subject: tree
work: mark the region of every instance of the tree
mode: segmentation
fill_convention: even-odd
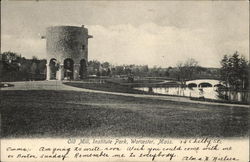
[[[102,68],[104,68],[108,69],[110,67],[110,63],[106,62],[105,62],[101,64]]]
[[[37,56],[32,56],[32,60],[33,62],[37,62],[38,60]]]
[[[38,65],[34,62],[33,62],[30,68],[31,75],[32,74],[36,74],[37,66]]]
[[[183,83],[184,85],[186,80],[190,80],[193,79],[193,76],[195,72],[199,69],[198,61],[194,60],[196,59],[190,58],[188,59],[184,62],[179,62],[177,65],[177,77],[179,81],[181,81],[182,85]]]
[[[107,70],[107,76],[111,76],[111,71],[109,67]]]
[[[88,74],[93,75],[97,75],[98,76],[99,75],[100,77],[100,69],[101,63],[99,61],[95,60],[91,61],[93,60],[89,61],[88,62]]]
[[[113,68],[112,67],[112,71],[114,75],[123,75],[124,73],[123,74],[124,68],[123,66],[117,66]]]
[[[249,64],[247,60],[242,56],[241,57],[237,51],[232,55],[224,55],[221,61],[220,60],[221,65],[220,72],[220,78],[226,85],[226,86],[236,90],[237,89],[246,89],[248,85],[248,80]]]
[[[46,60],[40,60],[37,66],[37,72],[35,73],[40,74],[45,74],[46,72],[45,73],[46,69]]]

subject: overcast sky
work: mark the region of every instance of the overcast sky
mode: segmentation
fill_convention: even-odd
[[[89,40],[89,60],[95,59],[101,61],[106,61],[116,64],[135,64],[166,67],[171,66],[175,66],[179,61],[183,61],[188,58],[195,58],[201,66],[212,67],[220,67],[219,62],[224,54],[232,54],[237,50],[249,60],[249,3],[246,1],[237,2],[237,1],[168,1],[117,1],[119,2],[111,1],[53,1],[32,1],[13,2],[1,1],[1,52],[8,51],[17,52],[28,58],[35,55],[39,58],[46,58],[46,42],[39,37],[45,34],[46,27],[54,25],[74,25],[79,26],[84,25],[89,29],[89,33],[95,38]]]

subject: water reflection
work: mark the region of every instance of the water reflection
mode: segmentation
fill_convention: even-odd
[[[223,100],[235,101],[244,102],[250,102],[249,98],[250,98],[249,92],[245,92],[227,91],[222,91],[217,87],[205,87],[201,88],[197,87],[153,87],[147,88],[149,87],[139,87],[134,89],[161,94],[175,95],[179,96],[194,97],[203,97],[208,99]]]

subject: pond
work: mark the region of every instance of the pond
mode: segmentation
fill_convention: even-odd
[[[205,85],[203,81],[201,84],[196,84],[195,86],[181,87],[136,87],[135,89],[143,91],[156,93],[159,94],[163,94],[180,96],[193,97],[203,97],[207,99],[220,100],[234,101],[248,103],[250,102],[250,96],[249,92],[245,91],[246,92],[229,91],[225,91],[219,90],[218,86],[217,85],[219,84],[210,85],[206,84]],[[193,84],[188,84],[191,85]]]

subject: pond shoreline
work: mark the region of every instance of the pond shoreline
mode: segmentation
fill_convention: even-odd
[[[217,100],[215,100],[206,98],[202,99],[198,97],[183,96],[179,95],[164,94],[152,92],[148,92],[140,90],[133,89],[133,88],[128,86],[117,84],[112,83],[108,82],[104,83],[93,83],[75,82],[64,82],[63,84],[71,86],[80,88],[84,88],[88,89],[105,91],[110,92],[117,92],[133,94],[141,94],[148,95],[165,96],[178,97],[187,98],[191,100],[208,102],[217,103],[238,104],[236,105],[250,105],[247,103],[236,102],[221,100],[223,101]]]
[[[190,100],[201,101],[209,102],[216,103],[223,103],[232,104],[245,105],[249,105],[249,103],[245,103],[234,101],[229,101],[217,100],[205,98],[202,98],[190,97]]]

